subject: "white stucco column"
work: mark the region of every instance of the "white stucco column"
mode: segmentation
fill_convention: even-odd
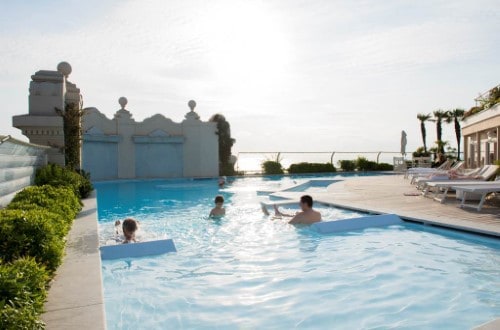
[[[185,119],[182,123],[182,133],[185,138],[183,151],[184,159],[184,177],[213,177],[218,176],[219,171],[218,164],[218,137],[216,134],[216,123],[203,122],[199,119],[199,115],[194,110],[196,104],[193,100],[188,103],[191,110],[185,115]]]
[[[499,125],[496,129],[496,140],[495,144],[496,148],[496,155],[495,155],[497,160],[500,160],[500,127]]]
[[[136,123],[132,117],[131,113],[125,109],[128,100],[124,97],[119,98],[119,104],[121,105],[121,109],[116,112],[114,118],[117,126],[116,131],[118,136],[122,136],[118,146],[118,178],[135,178],[135,146],[132,137],[135,133],[135,127]]]

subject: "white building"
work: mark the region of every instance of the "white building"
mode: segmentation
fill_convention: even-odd
[[[500,136],[500,103],[497,103],[492,106],[467,117],[463,120],[462,133],[464,137],[464,158],[468,167],[471,168],[491,164],[500,158],[500,146],[499,142]]]
[[[131,179],[138,178],[207,177],[217,176],[219,172],[218,140],[216,123],[202,121],[194,109],[197,103],[189,101],[190,110],[181,123],[176,123],[161,114],[157,114],[140,122],[136,122],[129,111],[125,109],[127,102],[126,98],[120,98],[121,109],[116,112],[113,119],[109,119],[95,108],[85,108],[82,120],[82,168],[91,174],[93,180]],[[29,114],[13,116],[13,126],[20,129],[29,138],[30,142],[51,147],[48,153],[48,162],[64,165],[64,125],[62,117],[54,109],[65,109],[65,105],[72,103],[81,107],[82,99],[79,89],[67,80],[72,68],[65,61],[57,66],[57,71],[43,70],[35,73],[30,84],[29,105]]]

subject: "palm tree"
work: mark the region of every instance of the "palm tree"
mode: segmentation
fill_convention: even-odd
[[[461,130],[460,121],[462,120],[465,113],[465,110],[459,108],[447,111],[447,117],[446,122],[449,123],[454,122],[455,131],[457,142],[457,160],[460,160],[460,156],[461,134]]]
[[[442,122],[443,120],[447,120],[447,112],[439,109],[433,112],[433,115],[436,121],[437,142],[438,146],[438,152],[444,154],[444,145],[442,142]]]
[[[426,138],[426,131],[425,122],[429,120],[431,117],[431,115],[429,114],[417,114],[417,117],[420,122],[421,135],[422,135],[423,142],[424,152],[427,153]]]

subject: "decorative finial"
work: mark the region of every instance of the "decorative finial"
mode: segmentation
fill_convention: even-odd
[[[64,75],[66,79],[71,74],[72,70],[72,69],[71,65],[67,62],[63,61],[64,62],[60,62],[57,66],[57,71]]]
[[[118,102],[120,105],[122,110],[124,110],[126,105],[127,105],[128,101],[126,97],[120,97],[118,101]]]
[[[188,103],[188,105],[191,110],[191,112],[193,112],[195,107],[196,107],[196,102],[194,100],[190,100]]]

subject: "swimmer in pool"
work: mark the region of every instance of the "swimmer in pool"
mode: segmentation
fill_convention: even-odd
[[[209,216],[212,217],[217,217],[224,216],[225,214],[225,210],[224,206],[223,208],[224,200],[223,196],[219,195],[215,197],[215,206],[210,212]]]
[[[123,242],[123,243],[127,243],[136,242],[135,233],[137,231],[138,227],[138,223],[135,219],[129,218],[128,218],[123,221],[122,226],[123,233],[125,238]]]
[[[294,215],[285,214],[279,211],[278,207],[274,204],[275,214],[276,217],[292,217],[292,219],[287,223],[292,224],[310,224],[321,221],[321,213],[313,209],[313,200],[311,196],[307,195],[303,195],[300,199],[299,205],[300,205],[302,211],[298,212]]]

